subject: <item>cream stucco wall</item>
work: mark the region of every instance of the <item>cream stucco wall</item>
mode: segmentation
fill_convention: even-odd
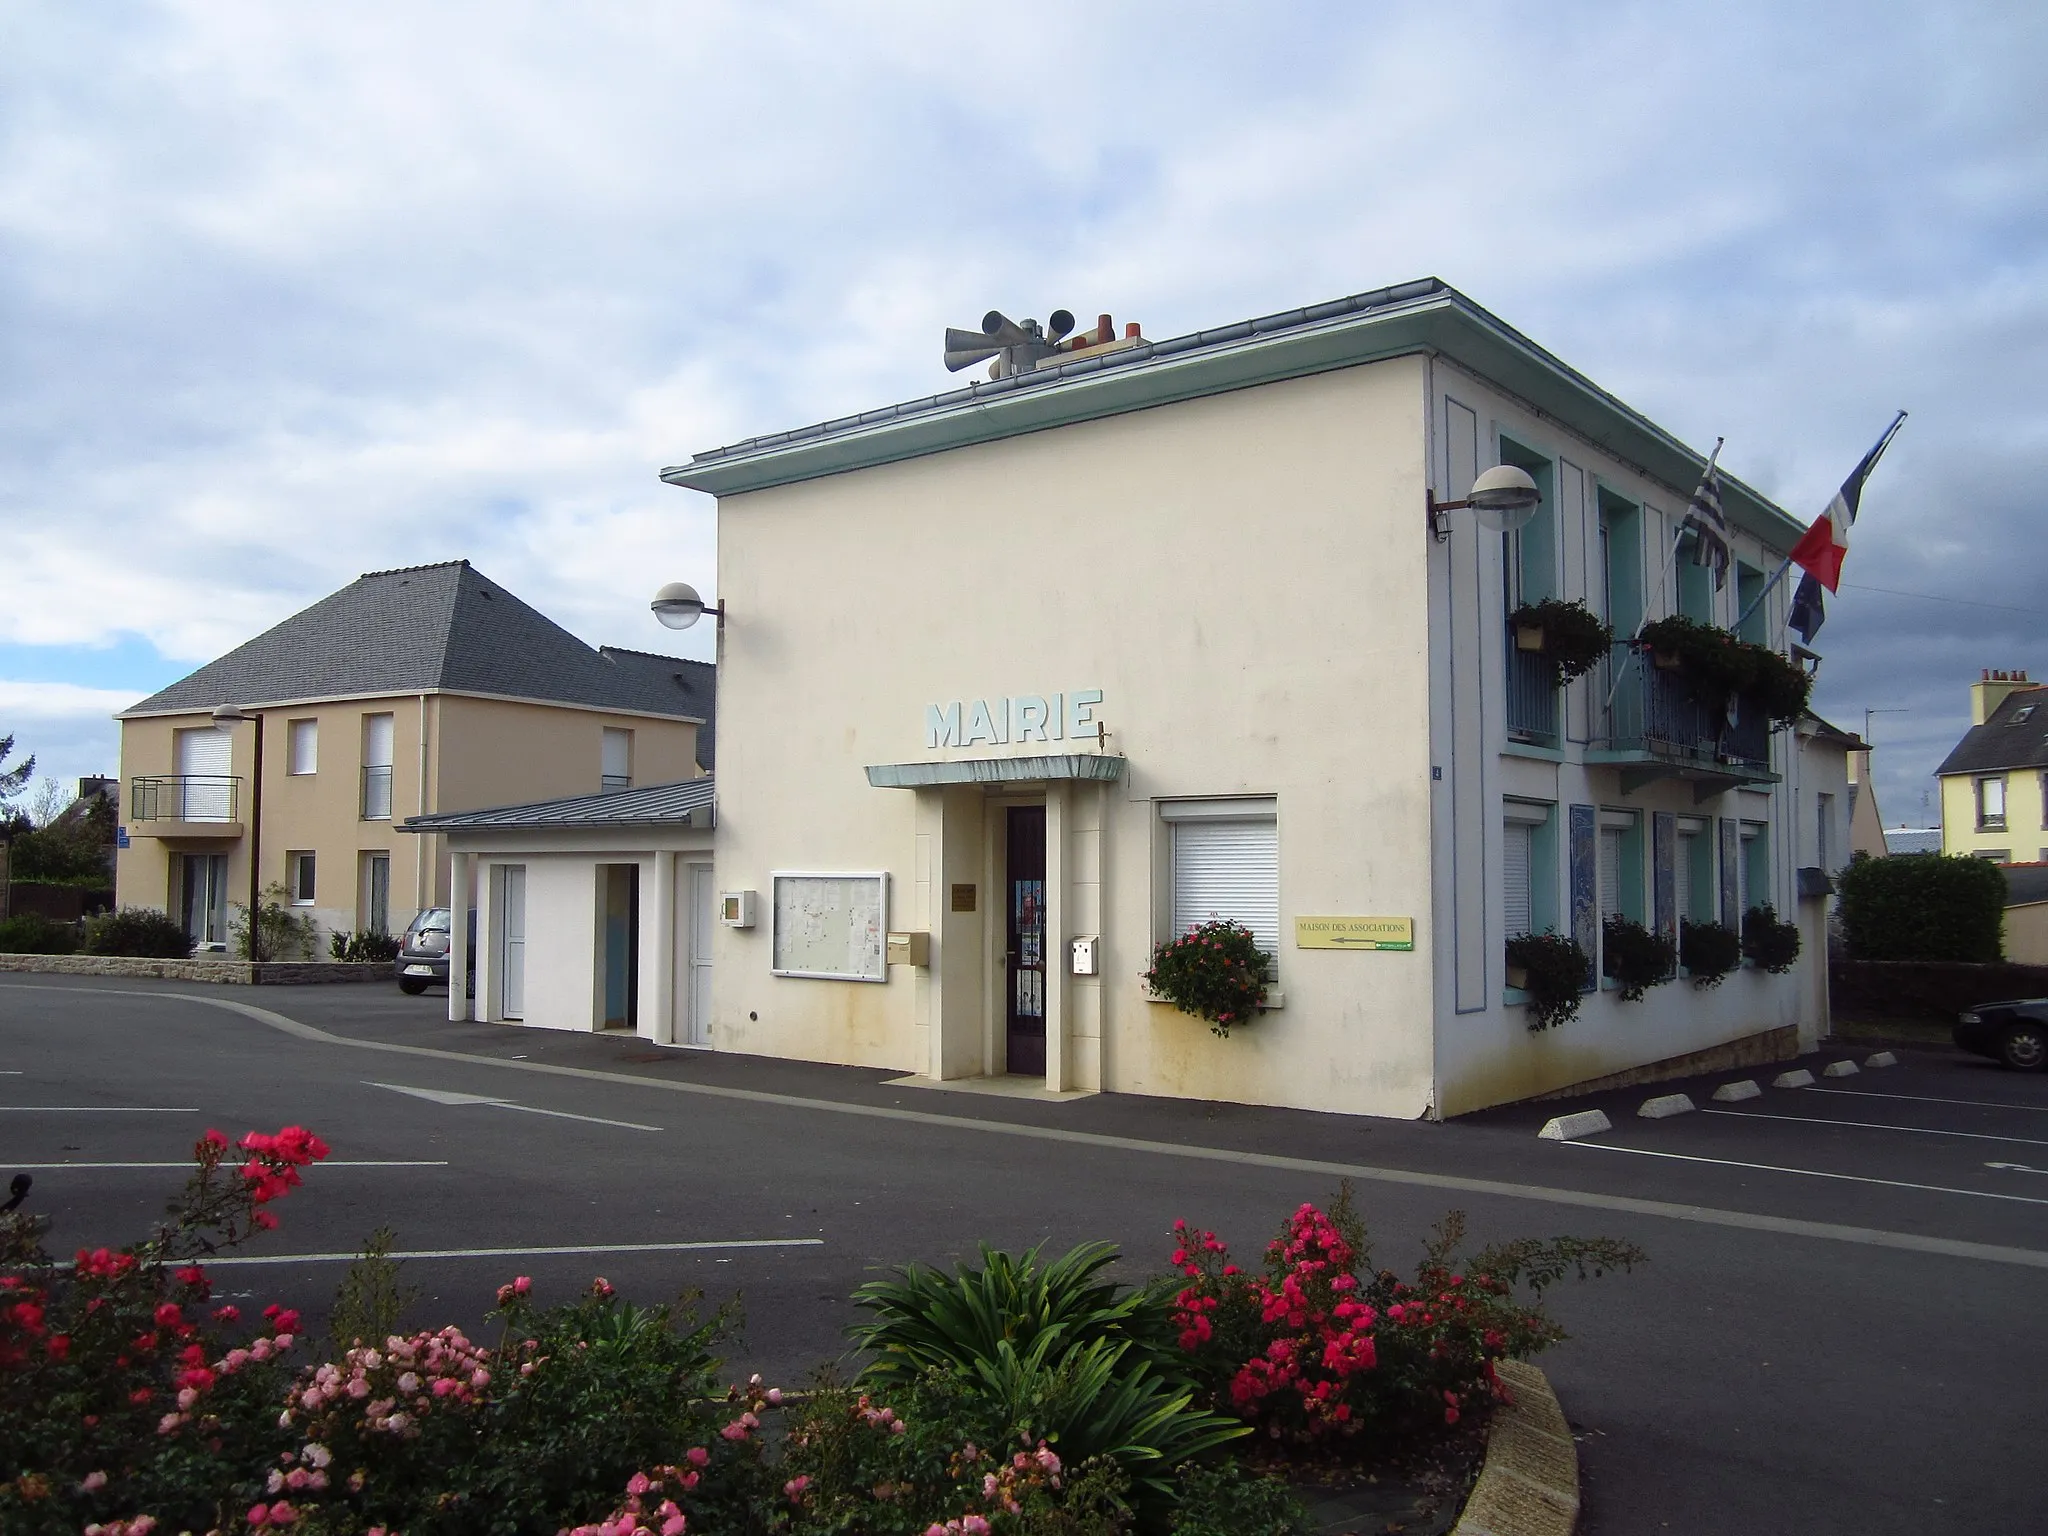
[[[2002,852],[2005,862],[2031,862],[2048,860],[2048,773],[2038,768],[2023,768],[1994,773],[1954,774],[1941,778],[1943,853],[1976,856]],[[2003,829],[1978,829],[1977,781],[1986,778],[2004,779],[2006,812]]]
[[[2004,915],[2004,955],[2008,962],[2048,966],[2048,903],[2030,903],[2006,907]]]
[[[264,885],[285,881],[288,854],[308,850],[316,854],[316,900],[310,912],[324,932],[353,929],[366,920],[362,862],[365,854],[384,853],[391,859],[390,920],[393,932],[401,931],[421,907],[447,903],[449,863],[441,838],[398,833],[395,827],[408,816],[433,811],[460,811],[599,791],[602,777],[601,738],[606,725],[632,730],[634,783],[662,783],[696,775],[694,722],[458,695],[410,695],[265,707],[260,876]],[[246,903],[254,727],[246,722],[231,727],[233,772],[239,779],[240,837],[166,840],[147,835],[148,823],[133,821],[132,784],[135,777],[175,773],[175,731],[211,725],[210,713],[122,721],[122,819],[131,841],[117,858],[117,898],[123,904],[175,908],[171,853],[228,853],[230,902]],[[361,818],[365,716],[392,714],[391,820]],[[317,722],[316,773],[290,774],[290,721]]]
[[[1048,977],[1062,1021],[1049,1050],[1071,1086],[1413,1116],[1431,1102],[1430,842],[1422,363],[1407,359],[1255,388],[723,500],[719,508],[720,592],[732,609],[721,652],[719,887],[761,891],[762,925],[718,932],[713,1032],[720,1048],[952,1075],[1001,1069],[994,1055],[1002,940],[992,809],[1010,798],[1047,799],[1056,960],[1073,933],[1101,933],[1101,978]],[[1413,915],[1418,952],[1367,956],[1281,947],[1282,1008],[1229,1039],[1144,998],[1138,978],[1166,921],[1160,799],[1255,795],[1277,798],[1283,928],[1297,912]],[[1037,744],[928,751],[926,704],[1099,688],[1107,752],[1129,758],[1128,777],[1109,786],[1011,786],[1011,795],[869,788],[865,766],[1050,750]],[[773,977],[770,973],[772,870],[888,870],[892,926],[933,932],[931,970],[894,969],[885,985]],[[980,909],[971,918],[948,911],[947,885],[977,883]]]

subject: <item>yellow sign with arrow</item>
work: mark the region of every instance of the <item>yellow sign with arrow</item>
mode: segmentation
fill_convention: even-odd
[[[1414,947],[1414,923],[1412,917],[1360,916],[1298,916],[1294,919],[1296,948],[1372,951],[1412,951]]]

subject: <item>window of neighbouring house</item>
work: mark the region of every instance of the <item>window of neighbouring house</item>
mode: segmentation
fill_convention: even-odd
[[[293,851],[286,854],[288,892],[293,905],[311,905],[315,901],[316,885],[316,855],[310,851]]]
[[[361,818],[365,820],[389,820],[392,816],[392,768],[395,740],[395,716],[389,713],[376,713],[363,716],[363,740],[361,804]]]
[[[1986,849],[1976,851],[1973,856],[1982,860],[2002,865],[2010,862],[2010,849]]]
[[[1170,929],[1176,936],[1201,923],[1223,918],[1238,922],[1251,932],[1260,949],[1274,956],[1275,968],[1280,950],[1276,802],[1269,798],[1162,802],[1160,812],[1170,834]]]
[[[602,735],[601,760],[601,788],[606,791],[623,790],[632,787],[632,760],[633,732],[627,729],[604,728]]]
[[[2006,782],[2003,776],[1978,778],[1975,782],[1977,826],[1979,831],[2004,830],[2006,823]]]
[[[317,721],[310,719],[289,721],[288,726],[288,773],[294,776],[314,775],[317,770]]]
[[[1697,533],[1687,532],[1679,538],[1675,564],[1677,595],[1676,610],[1680,616],[1710,625],[1715,620],[1713,574],[1710,567],[1696,563],[1699,540]]]

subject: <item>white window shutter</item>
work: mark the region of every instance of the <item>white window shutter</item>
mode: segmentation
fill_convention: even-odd
[[[1184,935],[1191,926],[1217,919],[1235,920],[1251,931],[1259,947],[1278,958],[1279,928],[1277,829],[1274,821],[1238,819],[1225,821],[1180,821],[1173,824],[1173,886],[1172,919],[1175,936]]]
[[[390,767],[393,762],[394,740],[394,716],[390,714],[376,714],[365,716],[364,765],[371,767]]]
[[[1599,845],[1599,904],[1603,919],[1621,914],[1620,885],[1622,865],[1622,834],[1619,830],[1601,829]]]
[[[1692,908],[1693,872],[1698,840],[1696,836],[1682,833],[1676,838],[1674,879],[1676,916],[1681,921],[1694,918]]]
[[[1510,821],[1504,827],[1503,887],[1506,936],[1513,937],[1530,932],[1532,927],[1531,877],[1532,829],[1528,824]]]

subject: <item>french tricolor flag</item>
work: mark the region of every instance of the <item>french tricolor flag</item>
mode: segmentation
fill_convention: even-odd
[[[1902,410],[1852,472],[1829,505],[1790,552],[1790,559],[1832,593],[1838,590],[1842,563],[1847,551],[1849,531],[1856,516],[1864,484],[1907,414]]]

